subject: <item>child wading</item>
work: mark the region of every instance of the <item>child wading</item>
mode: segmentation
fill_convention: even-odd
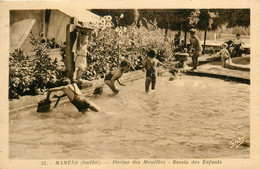
[[[123,74],[125,71],[129,70],[130,66],[130,63],[128,61],[124,60],[123,60],[120,65],[120,69],[117,69],[110,72],[106,75],[104,80],[105,84],[107,84],[114,93],[118,93],[119,91],[120,90],[115,87],[114,81],[117,80],[120,85],[125,86],[125,85],[120,83],[119,79]]]
[[[65,86],[58,87],[49,89],[45,100],[48,101],[50,101],[50,96],[52,92],[63,91],[64,93],[63,95],[59,96],[55,95],[54,97],[58,98],[57,103],[53,106],[56,107],[60,98],[63,97],[67,96],[70,101],[78,110],[78,111],[83,113],[90,109],[97,112],[97,111],[101,111],[99,107],[95,105],[95,104],[85,97],[83,96],[76,83],[70,84],[70,80],[68,79],[65,81],[64,82],[68,84]]]
[[[148,92],[149,92],[149,88],[151,83],[152,85],[151,89],[154,90],[155,90],[156,78],[157,71],[156,70],[157,65],[160,64],[164,66],[165,67],[166,67],[165,65],[156,59],[155,58],[155,52],[154,50],[150,50],[147,54],[148,58],[146,59],[145,60],[143,65],[143,68],[147,69],[146,70],[146,74],[145,87],[145,91]]]
[[[196,35],[196,30],[194,29],[190,29],[190,42],[191,46],[189,54],[190,53],[192,57],[192,60],[193,66],[192,70],[197,70],[197,68],[199,64],[198,57],[202,56],[201,55],[202,49],[202,47],[198,38]]]

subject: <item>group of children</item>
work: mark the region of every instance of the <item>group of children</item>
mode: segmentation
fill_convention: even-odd
[[[233,57],[239,57],[243,54],[241,52],[243,48],[243,43],[240,38],[240,34],[237,34],[235,39],[232,42],[232,44],[234,48],[234,50],[230,52],[229,51],[227,48],[229,47],[227,43],[223,43],[221,46],[221,50],[220,50],[219,54],[221,58],[221,62],[223,67],[225,66],[225,63],[227,59],[230,64],[231,60],[231,52],[233,55]],[[193,66],[192,70],[196,70],[199,63],[198,60],[199,56],[201,56],[202,48],[202,47],[197,36],[196,35],[196,31],[193,29],[191,29],[190,32],[190,40],[191,48],[190,52],[189,52],[192,58]]]
[[[221,58],[222,65],[224,68],[226,60],[228,60],[229,64],[231,61],[231,55],[232,53],[233,57],[238,57],[242,56],[242,53],[241,52],[243,48],[243,43],[240,38],[240,34],[237,34],[235,39],[234,39],[230,45],[230,46],[233,45],[233,47],[234,49],[229,51],[228,49],[229,45],[226,43],[223,43],[221,46],[220,54]]]
[[[78,110],[78,111],[83,113],[89,109],[93,110],[94,111],[101,111],[101,109],[97,106],[94,103],[84,96],[82,94],[76,83],[71,83],[69,79],[67,79],[63,81],[67,85],[63,86],[54,88],[48,90],[46,98],[46,102],[50,103],[50,96],[52,92],[62,91],[64,94],[59,96],[55,95],[53,96],[59,100],[61,98],[67,96],[70,101]],[[143,69],[146,69],[145,91],[148,92],[151,84],[151,90],[155,90],[156,79],[157,73],[156,68],[159,64],[165,66],[163,67],[168,67],[162,63],[155,58],[155,54],[156,55],[154,50],[150,50],[147,54],[147,58],[145,60],[143,64]],[[120,83],[119,79],[123,74],[125,72],[129,70],[131,66],[130,62],[126,60],[123,60],[120,65],[120,68],[114,70],[110,72],[106,75],[104,79],[104,83],[116,94],[120,91],[119,90],[115,85],[115,81],[117,81],[120,85],[125,86],[124,84]],[[58,100],[55,106],[56,107],[58,102]]]
[[[74,46],[75,66],[76,70],[74,74],[74,78],[72,84],[69,80],[65,80],[66,84],[65,86],[53,88],[48,90],[47,96],[45,100],[50,104],[50,96],[52,92],[63,91],[65,94],[58,96],[54,95],[55,98],[58,98],[55,106],[57,106],[59,99],[63,97],[67,96],[70,101],[80,112],[84,112],[89,109],[96,111],[100,111],[100,108],[88,99],[82,95],[80,90],[77,85],[78,81],[79,83],[82,72],[86,66],[86,54],[87,52],[86,47],[88,39],[86,38],[84,34],[79,34],[77,40],[78,38],[77,42]],[[154,50],[150,50],[147,52],[147,56],[143,63],[142,69],[146,71],[145,88],[145,92],[149,93],[150,85],[152,90],[155,90],[156,79],[157,75],[157,69],[156,69],[159,64],[166,68],[168,67],[155,58],[156,54]],[[104,82],[116,95],[120,90],[114,85],[116,80],[120,85],[125,86],[124,84],[120,83],[119,79],[123,74],[125,72],[129,70],[131,66],[130,62],[126,60],[123,60],[120,65],[120,68],[114,70],[105,75]],[[198,38],[192,36],[193,39],[190,41],[195,49],[193,52],[193,60],[196,60],[199,56],[198,51],[201,50]],[[195,34],[195,32],[191,32],[191,34]],[[196,68],[196,66],[193,67]]]
[[[76,83],[72,83],[67,79],[67,85],[65,86],[49,89],[45,100],[50,103],[50,93],[58,91],[62,91],[66,94],[59,96],[55,95],[58,100],[63,97],[67,96],[72,104],[81,112],[85,112],[86,110],[90,109],[94,111],[100,111],[100,108],[88,99],[82,95]],[[156,78],[157,74],[156,67],[160,64],[166,68],[168,67],[155,58],[156,55],[154,50],[149,50],[143,64],[143,71],[145,68],[146,72],[145,87],[145,92],[149,92],[150,86],[151,84],[151,89],[155,91]],[[116,94],[120,91],[115,85],[116,80],[120,85],[125,86],[124,84],[120,83],[119,79],[123,74],[125,72],[129,70],[131,66],[130,62],[126,60],[123,60],[120,65],[120,68],[114,70],[110,72],[106,75],[104,79],[104,83]],[[80,75],[82,71],[86,65],[84,57],[86,56],[86,48],[87,38],[82,39],[86,39],[78,45],[76,58],[75,63],[76,61],[76,81],[80,80]],[[191,38],[190,40],[191,44],[191,48],[190,53],[192,58],[193,64],[193,70],[196,70],[198,65],[198,58],[201,54],[202,48],[198,38],[195,34],[195,30],[190,30]],[[226,59],[230,62],[230,55],[227,49],[228,45],[225,43],[221,45],[222,49],[220,50],[220,54],[223,67]],[[58,101],[55,105],[57,106]]]

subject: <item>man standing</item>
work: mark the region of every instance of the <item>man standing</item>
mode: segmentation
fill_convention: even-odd
[[[192,70],[197,70],[197,67],[199,63],[198,58],[200,55],[201,57],[202,47],[198,38],[196,35],[196,30],[194,29],[190,29],[190,46],[191,44],[189,53],[193,56],[192,57],[193,66]]]

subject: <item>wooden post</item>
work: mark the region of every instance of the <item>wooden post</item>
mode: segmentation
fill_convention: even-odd
[[[70,41],[71,43],[70,30],[70,25],[69,23],[66,27],[66,59],[65,57],[66,63],[65,61],[66,65],[66,75],[71,81],[73,77],[72,75],[71,77],[71,73],[73,69],[72,65],[73,61],[72,58],[71,45]]]
[[[73,45],[75,41],[76,37],[76,28],[75,30],[77,23],[78,25],[78,20],[76,18],[72,18],[72,23],[67,25],[66,28],[66,75],[71,81],[73,80],[73,76],[75,68],[74,59],[74,54],[72,52]]]
[[[118,40],[118,51],[117,64],[118,69],[120,66],[119,66],[120,52],[120,45]]]
[[[205,29],[204,34],[204,41],[203,50],[202,54],[204,55],[205,53],[206,39],[207,33],[207,29]]]
[[[184,39],[185,48],[187,45],[187,30],[185,30]]]

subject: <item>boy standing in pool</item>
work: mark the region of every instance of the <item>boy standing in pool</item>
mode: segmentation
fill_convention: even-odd
[[[165,65],[156,59],[155,58],[155,52],[154,50],[150,50],[147,54],[148,57],[146,58],[144,62],[143,67],[144,68],[146,69],[146,74],[145,87],[145,91],[148,92],[149,92],[149,88],[151,83],[152,85],[151,89],[154,90],[155,90],[156,78],[157,71],[156,70],[157,65],[160,64],[164,66],[165,67],[166,67]]]
[[[193,66],[192,70],[197,70],[197,66],[199,65],[198,57],[202,56],[201,55],[202,49],[202,47],[198,38],[196,35],[196,30],[194,29],[190,29],[190,43],[191,45],[189,54],[190,53],[191,53]]]

